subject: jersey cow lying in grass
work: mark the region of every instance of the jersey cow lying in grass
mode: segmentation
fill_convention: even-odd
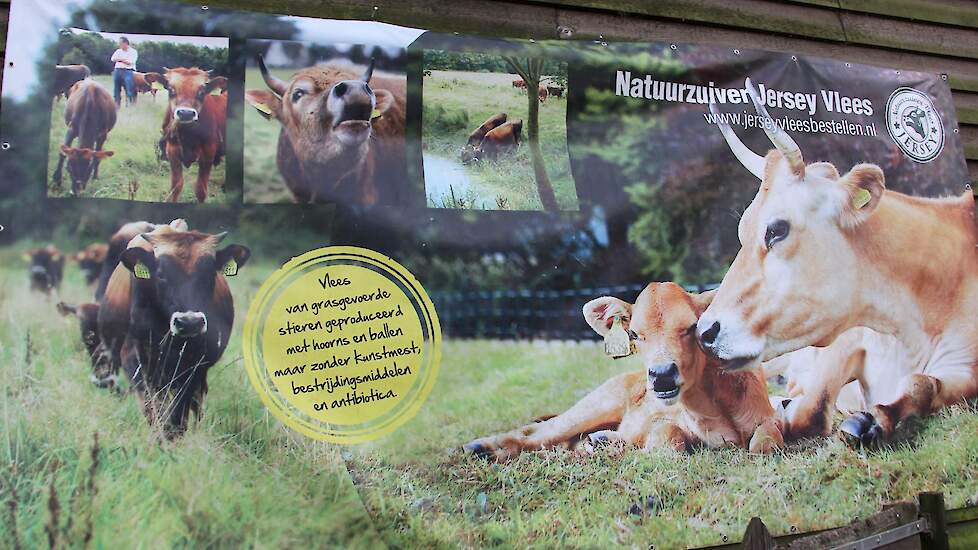
[[[401,197],[405,171],[406,77],[374,74],[372,62],[365,70],[348,64],[333,62],[300,70],[288,82],[271,75],[259,55],[258,64],[268,90],[247,90],[246,98],[266,118],[276,118],[281,124],[276,160],[279,170],[296,203],[335,202],[354,205],[397,204]]]
[[[633,305],[613,297],[596,298],[584,306],[584,317],[596,332],[606,336],[617,316],[634,341],[646,370],[619,375],[604,383],[562,414],[509,432],[472,441],[464,446],[466,451],[504,461],[522,452],[554,447],[588,433],[593,440],[623,441],[640,448],[665,447],[686,451],[698,445],[713,447],[733,444],[762,454],[783,446],[783,439],[775,412],[768,399],[765,381],[761,372],[723,373],[720,368],[720,362],[707,356],[697,345],[695,331],[698,316],[712,298],[712,294],[691,295],[677,285],[670,283],[654,283],[646,287]]]
[[[866,356],[889,357],[885,368],[890,378],[899,378],[896,396],[848,418],[839,428],[852,443],[873,444],[889,437],[899,422],[913,415],[928,415],[943,407],[978,395],[978,350],[972,338],[978,328],[978,258],[974,200],[970,189],[959,197],[940,199],[917,198],[885,189],[883,170],[872,164],[859,164],[843,175],[829,162],[805,163],[800,148],[784,130],[772,123],[763,127],[776,148],[762,158],[746,147],[728,125],[719,126],[736,158],[762,183],[738,224],[741,248],[709,307],[699,319],[697,333],[702,345],[730,371],[759,366],[762,362],[808,346],[829,346],[847,330],[862,326],[893,338],[893,344],[879,339],[864,349]],[[745,85],[762,120],[771,120],[749,78]],[[928,243],[927,254],[922,254],[911,243]],[[840,377],[838,370],[827,370],[823,376]]]
[[[199,414],[203,398],[207,391],[207,370],[221,358],[230,336],[234,312],[233,300],[225,275],[234,275],[250,256],[250,250],[237,244],[218,249],[226,234],[212,235],[194,231],[178,231],[169,226],[161,226],[134,239],[120,257],[120,262],[110,280],[98,314],[98,330],[104,344],[109,347],[114,361],[119,360],[134,389],[141,399],[147,419],[169,439],[179,436],[185,431],[190,412]]]
[[[169,103],[162,126],[162,138],[159,144],[163,158],[169,161],[171,173],[171,189],[166,200],[177,203],[184,186],[183,167],[189,168],[196,161],[198,165],[198,173],[194,188],[195,199],[201,203],[206,201],[210,175],[213,167],[220,164],[225,152],[227,101],[227,80],[224,76],[211,77],[210,72],[197,68],[181,68],[164,68],[164,74],[154,73],[145,73],[144,80],[151,85],[156,82],[169,91]]]

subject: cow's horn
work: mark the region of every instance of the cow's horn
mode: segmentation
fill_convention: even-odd
[[[217,244],[221,242],[227,237],[228,233],[227,231],[223,231],[225,232],[218,233],[213,235],[212,238],[215,244]]]
[[[257,57],[257,61],[263,78],[267,86],[280,97],[284,95],[288,87],[288,84],[282,80],[275,77],[270,74],[263,60],[263,57],[260,53]]]
[[[776,148],[785,156],[793,173],[800,178],[804,176],[805,166],[801,151],[796,142],[779,126],[775,122],[762,103],[760,96],[750,79],[746,77],[745,86],[758,114],[762,118],[763,129]]]
[[[151,233],[143,233],[139,236],[148,243],[155,246],[154,239],[155,241],[155,235]]]
[[[751,150],[741,141],[725,119],[722,119],[715,105],[716,104],[710,103],[709,108],[723,136],[729,147],[735,156],[741,163],[745,167],[756,177],[762,180],[764,175],[765,159]]]
[[[366,70],[362,78],[364,82],[369,82],[372,77],[372,75],[375,65],[375,58],[371,57],[370,61]]]

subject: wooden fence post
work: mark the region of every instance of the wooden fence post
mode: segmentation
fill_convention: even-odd
[[[938,492],[923,492],[918,495],[919,511],[922,516],[926,517],[929,527],[929,533],[921,534],[922,548],[926,550],[949,550],[943,493]]]

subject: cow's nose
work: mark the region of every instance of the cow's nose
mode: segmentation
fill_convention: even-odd
[[[341,97],[349,90],[349,85],[345,81],[339,83],[333,88],[333,92],[336,97]]]
[[[46,271],[44,267],[36,265],[32,265],[30,269],[30,272],[35,275],[42,275],[46,274]]]
[[[699,341],[705,346],[712,346],[715,342],[719,334],[721,327],[719,321],[715,321],[708,329],[699,334]]]
[[[186,108],[175,108],[175,114],[179,120],[184,122],[196,120],[198,114],[196,109]]]
[[[678,376],[679,372],[678,367],[674,361],[669,363],[660,364],[649,367],[648,372],[650,378],[665,378]]]
[[[200,335],[206,332],[207,328],[207,323],[206,316],[200,312],[189,312],[184,312],[174,313],[171,317],[170,327],[171,335],[178,337],[192,337]]]

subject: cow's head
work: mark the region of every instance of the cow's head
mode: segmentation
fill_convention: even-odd
[[[114,152],[106,150],[97,151],[89,148],[78,148],[61,145],[60,150],[67,160],[67,165],[72,184],[72,193],[76,194],[83,190],[92,176],[96,161],[100,160],[113,156]]]
[[[73,260],[78,263],[79,269],[83,272],[87,284],[93,284],[98,277],[108,254],[108,245],[101,243],[95,243],[88,246],[74,255]]]
[[[217,249],[227,233],[213,235],[194,231],[168,231],[142,234],[141,238],[151,245],[151,251],[141,246],[131,246],[121,255],[121,262],[132,274],[146,292],[136,294],[144,302],[137,305],[168,325],[170,335],[175,338],[193,338],[207,333],[207,315],[213,301],[216,277],[220,274],[234,274],[250,258],[250,249],[239,245],[231,245]]]
[[[843,175],[829,162],[805,163],[799,147],[785,131],[772,122],[749,78],[746,85],[767,135],[776,147],[763,158],[746,147],[727,124],[719,127],[736,158],[761,182],[758,192],[742,216],[738,230],[741,248],[722,282],[715,299],[699,320],[697,331],[703,347],[733,369],[758,367],[762,362],[809,345],[826,345],[849,326],[858,306],[855,274],[864,258],[859,257],[850,239],[858,235],[864,222],[872,216],[884,194],[884,175],[878,165],[860,163]]]
[[[245,97],[266,118],[276,118],[282,125],[301,163],[327,164],[346,159],[358,164],[363,157],[353,154],[368,144],[372,129],[372,121],[387,112],[395,103],[394,95],[388,90],[372,88],[369,84],[373,74],[373,59],[362,74],[356,74],[350,67],[332,64],[316,66],[300,70],[288,83],[270,74],[260,55],[257,61],[268,90],[248,90]]]
[[[635,343],[638,354],[648,373],[647,390],[668,404],[674,403],[683,391],[695,386],[702,377],[703,369],[707,367],[707,358],[697,344],[695,331],[697,319],[712,299],[712,292],[692,296],[675,283],[652,283],[643,290],[633,305],[614,297],[608,296],[597,298],[587,303],[583,309],[584,318],[599,335],[606,336],[611,329],[617,316],[630,337]]]
[[[32,288],[46,291],[56,285],[58,274],[62,272],[65,260],[64,255],[52,244],[45,247],[28,250],[23,255],[24,260],[29,263],[29,274]]]
[[[218,90],[227,90],[227,80],[224,76],[211,77],[210,72],[197,68],[164,68],[163,74],[153,72],[145,74],[144,78],[149,84],[158,83],[164,87],[169,93],[169,108],[172,114],[172,119],[174,123],[179,125],[192,124],[197,121],[207,95]]]

